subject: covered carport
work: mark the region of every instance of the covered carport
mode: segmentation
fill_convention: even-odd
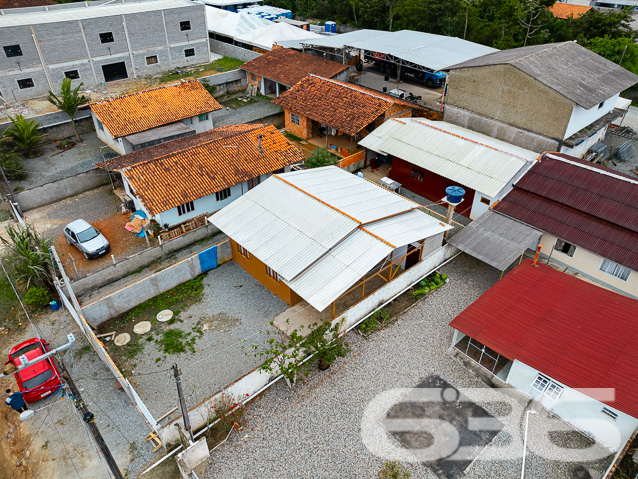
[[[466,253],[486,263],[503,272],[516,260],[521,260],[525,251],[529,249],[536,249],[542,233],[538,230],[504,215],[489,210],[483,214],[450,239],[449,243]]]

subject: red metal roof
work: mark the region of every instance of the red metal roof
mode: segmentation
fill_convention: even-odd
[[[603,402],[638,419],[638,320],[638,301],[591,284],[542,264],[536,267],[527,259],[491,288],[453,320],[450,325],[512,360],[516,359],[567,386],[575,389],[598,388],[615,388],[615,400]]]
[[[495,210],[634,270],[638,269],[638,178],[633,178],[610,169],[562,154],[551,154],[555,159],[545,154],[517,183],[512,191],[494,207]]]

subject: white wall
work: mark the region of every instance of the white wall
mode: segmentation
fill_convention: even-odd
[[[222,201],[217,202],[215,193],[193,201],[194,206],[194,210],[186,214],[180,216],[177,211],[177,207],[171,209],[160,213],[161,222],[162,225],[167,223],[170,226],[183,222],[200,215],[206,213],[210,214],[215,212],[229,204],[240,196],[241,196],[241,185],[237,185],[231,187],[231,196]],[[245,193],[247,190],[245,183],[243,187]]]
[[[622,448],[638,425],[638,420],[622,412],[588,396],[574,389],[569,388],[559,382],[553,381],[565,388],[558,400],[553,400],[533,389],[532,384],[540,372],[515,359],[505,382],[510,384],[528,396],[540,401],[544,407],[578,429],[592,436],[598,443],[615,452]],[[601,412],[603,407],[607,407],[618,415],[616,420]],[[549,379],[553,379],[546,375]]]
[[[132,191],[127,179],[123,173],[122,175],[125,192],[134,202],[136,210],[140,210],[144,211],[147,215],[147,217],[150,215],[142,203]]]
[[[604,138],[608,128],[608,126],[605,126],[602,128],[592,136],[588,137],[581,143],[577,145],[572,148],[565,146],[561,146],[560,153],[567,154],[576,157],[582,157],[589,149],[593,145]]]
[[[191,118],[192,122],[189,126],[194,129],[196,133],[199,133],[213,129],[213,125],[212,112],[209,112],[207,116],[209,117],[204,121],[200,121],[198,115]],[[181,122],[184,123],[184,121]]]
[[[574,134],[613,110],[620,94],[619,93],[605,101],[600,109],[598,104],[592,108],[587,110],[577,105],[574,105],[571,117],[566,129],[563,139],[568,138]]]
[[[494,202],[494,198],[482,193],[478,191],[475,191],[472,207],[470,213],[470,219],[474,220],[487,211]],[[482,196],[490,200],[490,204],[485,204],[480,201]]]
[[[121,154],[125,154],[131,151],[126,151],[121,139],[114,139],[110,133],[104,125],[100,128],[96,115],[91,111],[92,120],[93,118],[94,125],[98,138],[101,140],[113,150]]]

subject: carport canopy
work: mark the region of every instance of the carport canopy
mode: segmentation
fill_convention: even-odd
[[[502,272],[529,248],[535,249],[542,233],[530,226],[493,211],[489,210],[471,223],[450,239],[449,243],[470,255],[494,267]]]

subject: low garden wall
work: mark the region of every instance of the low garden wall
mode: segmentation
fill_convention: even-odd
[[[239,69],[223,72],[205,77],[202,77],[198,79],[202,84],[205,80],[210,85],[216,85],[215,96],[222,96],[245,89],[247,86],[247,80],[246,71]]]
[[[39,133],[47,135],[42,138],[41,143],[47,143],[62,139],[73,137],[75,133],[69,117],[66,113],[58,111],[26,118],[32,119],[40,124]],[[90,110],[84,110],[76,113],[76,125],[81,136],[82,135],[95,130],[94,124],[92,120]],[[0,131],[4,130],[11,125],[11,121],[0,124]]]
[[[213,39],[209,39],[209,43],[211,52],[221,55],[238,59],[246,62],[254,59],[260,56],[261,54],[253,51]]]
[[[82,307],[82,313],[85,318],[92,326],[97,327],[104,322],[129,310],[153,297],[171,289],[178,285],[196,277],[201,274],[202,270],[198,253],[130,285],[104,297],[99,300]],[[232,256],[229,240],[227,240],[216,245],[210,245],[206,249],[217,245],[217,264],[230,260]],[[167,246],[188,235],[186,234],[168,242],[162,246]],[[146,251],[156,255],[161,246]],[[77,283],[72,283],[75,291]],[[206,229],[202,228],[193,232],[201,231]],[[90,275],[88,279],[95,275]]]

